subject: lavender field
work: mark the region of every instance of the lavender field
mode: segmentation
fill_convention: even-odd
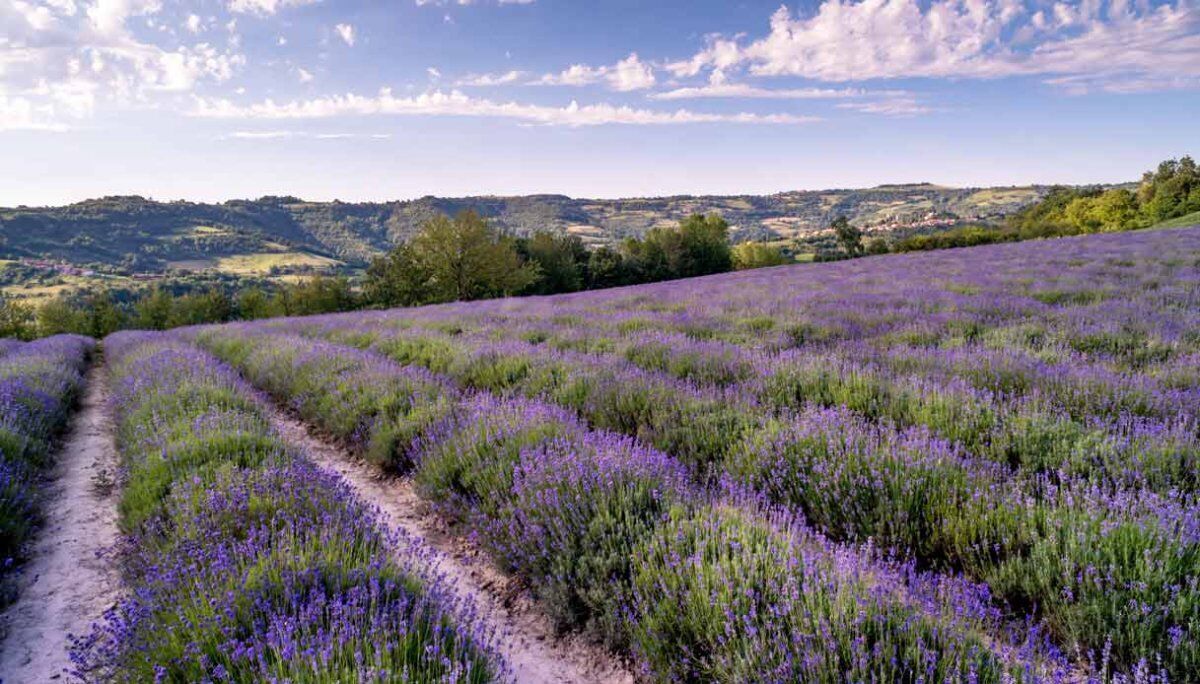
[[[757,270],[612,290],[113,335],[103,341],[103,376],[115,439],[121,600],[72,639],[66,674],[79,681],[184,681],[1125,682],[1200,682],[1200,228],[1092,236]],[[78,384],[88,345],[73,339],[0,347],[0,369],[15,367],[34,344],[51,346],[65,375],[46,390],[61,402]],[[50,434],[53,419],[36,427],[2,434]]]

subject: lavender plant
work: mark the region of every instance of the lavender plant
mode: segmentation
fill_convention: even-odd
[[[40,469],[48,463],[53,439],[66,424],[71,409],[83,385],[83,373],[94,345],[91,339],[78,336],[62,335],[31,342],[5,345],[0,360],[0,571],[7,571],[22,558],[24,548],[39,521],[38,493],[41,475]]]
[[[676,514],[716,515],[685,464],[626,437],[588,429],[573,412],[540,401],[478,393],[465,396],[459,408],[416,442],[414,477],[420,492],[485,547],[506,568],[526,580],[549,614],[565,626],[590,626],[615,647],[632,647],[649,676],[664,680],[697,676],[740,682],[755,668],[710,664],[721,655],[680,655],[657,628],[662,601],[639,598],[646,577],[679,577],[679,582],[694,583],[713,572],[724,573],[720,559],[703,555],[695,567],[679,568],[675,562],[650,555],[642,562],[629,552],[660,539]],[[829,635],[830,642],[861,663],[864,670],[915,671],[929,659],[950,658],[943,674],[968,680],[974,669],[953,652],[960,642],[977,644],[987,672],[1037,681],[1055,679],[1063,665],[1055,652],[1044,643],[1035,627],[1016,642],[995,610],[976,622],[958,622],[962,607],[945,603],[954,596],[934,596],[928,587],[951,581],[901,574],[876,553],[826,545],[815,551],[825,564],[847,553],[863,566],[863,576],[894,576],[893,584],[861,586],[862,597],[847,600],[850,606],[877,591],[880,595],[876,618],[883,624],[903,626],[917,619],[928,628],[927,649],[914,651],[904,635],[897,636],[893,650],[862,649],[857,632],[846,628]],[[756,628],[719,637],[731,654],[758,649]],[[747,578],[743,590],[755,594],[767,590],[768,576]],[[293,338],[268,334],[258,340],[263,346],[300,344]],[[354,358],[362,352],[322,344],[324,353]],[[926,596],[925,604],[908,603],[911,596]],[[254,375],[253,358],[244,357],[248,373]],[[208,340],[226,333],[211,330],[201,337]],[[768,649],[769,657],[787,658],[776,649]],[[835,569],[828,581],[843,581]],[[819,539],[805,530],[805,539]]]
[[[121,547],[129,593],[91,633],[73,643],[74,676],[90,681],[417,681],[484,682],[505,678],[507,669],[467,607],[433,573],[424,552],[409,540],[386,535],[374,515],[333,475],[318,469],[288,448],[269,428],[249,387],[226,367],[191,346],[152,334],[120,333],[105,342],[112,362],[113,398],[123,465],[122,522],[127,534]]]

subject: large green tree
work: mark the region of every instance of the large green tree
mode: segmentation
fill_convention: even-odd
[[[837,216],[830,227],[834,230],[837,241],[847,256],[852,257],[856,257],[861,255],[863,251],[861,230],[851,224],[845,216]]]
[[[732,268],[732,257],[728,237],[728,223],[717,214],[705,215],[695,214],[682,221],[678,227],[657,227],[650,230],[643,239],[627,239],[622,245],[622,252],[629,263],[629,269],[635,281],[644,282],[704,275],[728,271]]]
[[[732,247],[732,258],[734,269],[743,270],[775,266],[793,263],[781,249],[777,246],[756,242],[745,242]]]
[[[532,294],[549,294],[578,291],[584,287],[586,266],[589,259],[589,253],[579,236],[557,234],[546,231],[538,231],[531,237],[517,241],[518,250],[527,262],[537,265],[541,277],[529,286],[525,292]]]
[[[33,311],[28,307],[15,301],[0,293],[0,338],[9,338],[28,339],[32,337],[34,332],[33,323]]]
[[[537,265],[524,262],[516,250],[514,240],[496,230],[475,212],[465,211],[452,219],[442,214],[426,222],[411,242],[397,247],[383,257],[377,258],[368,271],[365,289],[374,304],[389,306],[468,300],[514,294],[528,287],[540,277]]]

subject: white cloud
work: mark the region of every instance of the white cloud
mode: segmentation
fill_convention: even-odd
[[[197,14],[189,14],[185,22],[185,28],[190,32],[194,34],[199,33],[202,28],[202,20]]]
[[[222,49],[204,42],[189,44],[183,42],[161,22],[154,22],[166,32],[163,37],[173,42],[168,48],[135,37],[128,26],[136,17],[151,21],[163,7],[159,0],[98,0],[82,6],[70,0],[56,0],[36,6],[24,0],[0,2],[0,26],[4,27],[0,42],[0,95],[5,99],[0,114],[0,128],[59,130],[77,125],[78,120],[91,116],[100,102],[134,105],[149,103],[156,93],[188,91],[202,81],[221,82],[230,79],[246,60],[232,48]],[[187,20],[184,27],[198,25],[197,21]]]
[[[262,16],[274,14],[283,8],[314,4],[320,0],[228,0],[228,8],[234,12],[253,14]]]
[[[620,91],[629,91],[645,89],[655,86],[656,81],[653,71],[650,66],[640,61],[636,53],[632,53],[625,59],[620,61],[613,67],[608,75],[608,80],[612,89]]]
[[[632,53],[612,66],[607,65],[595,67],[582,64],[575,64],[556,74],[547,74],[531,82],[530,85],[564,86],[581,86],[604,82],[613,90],[622,91],[640,90],[652,87],[656,82],[652,67],[641,61],[636,53]]]
[[[870,91],[859,88],[824,88],[812,87],[785,89],[774,89],[764,88],[744,83],[729,82],[722,71],[717,70],[712,73],[708,84],[700,86],[687,86],[650,94],[650,99],[667,100],[717,98],[784,99],[835,99],[858,98],[872,96],[894,96],[906,94],[902,91],[893,90],[883,91]]]
[[[415,0],[416,6],[444,6],[453,4],[463,6],[477,4],[472,0]],[[532,4],[536,0],[496,0],[496,4],[503,5],[525,5]]]
[[[344,43],[349,46],[354,46],[356,39],[355,29],[351,24],[340,23],[335,26],[335,31]]]
[[[257,140],[264,140],[290,138],[294,136],[294,131],[237,131],[230,134],[226,137],[234,139]]]
[[[87,15],[96,31],[101,35],[113,36],[124,32],[126,19],[133,16],[139,16],[156,13],[161,10],[161,3],[157,0],[97,0],[87,9]]]
[[[1090,0],[1074,5],[1057,2],[1048,11],[1012,0],[935,0],[927,5],[914,0],[826,0],[809,17],[796,16],[784,5],[771,16],[767,36],[743,44],[738,38],[711,37],[707,47],[689,59],[669,64],[666,68],[677,77],[695,76],[704,70],[743,68],[755,76],[794,76],[829,82],[898,78],[995,78],[1009,76],[1047,76],[1050,82],[1081,90],[1099,87],[1118,90],[1181,83],[1200,84],[1200,6],[1193,0],[1179,0],[1157,5],[1126,0]]]
[[[442,74],[441,74],[440,70],[434,67],[427,67],[426,71],[429,77],[434,80],[440,79]]]
[[[410,97],[395,97],[389,89],[382,89],[376,97],[352,94],[281,103],[269,99],[252,105],[238,105],[226,100],[197,98],[193,116],[210,118],[254,120],[316,119],[345,116],[393,115],[428,116],[464,116],[502,118],[540,125],[577,127],[613,124],[634,125],[661,125],[707,123],[727,123],[792,125],[815,122],[817,118],[787,114],[756,114],[750,113],[720,114],[696,112],[688,110],[661,111],[606,104],[580,105],[574,102],[564,107],[508,102],[498,102],[468,96],[458,91],[433,91]]]
[[[312,73],[302,68],[298,67],[296,69],[297,77],[301,83],[307,83],[311,82],[314,78]]]
[[[515,70],[511,70],[507,72],[494,74],[470,74],[462,78],[455,82],[455,86],[466,87],[484,87],[504,85],[515,83],[519,81],[526,76],[526,72]]]
[[[836,107],[866,113],[897,117],[905,117],[928,113],[935,110],[918,102],[914,97],[896,97],[881,100],[858,102],[845,102],[837,104]]]
[[[392,138],[391,133],[380,133],[366,134],[337,132],[329,133],[311,133],[288,130],[267,130],[265,131],[237,131],[217,138],[221,140],[248,140],[257,141],[302,138],[321,140],[368,139],[379,140]]]
[[[57,23],[57,18],[51,8],[43,5],[32,4],[23,0],[9,0],[10,8],[21,16],[22,20],[30,26],[34,31],[45,31],[54,27]]]
[[[22,97],[9,97],[0,91],[0,132],[21,130],[62,132],[69,128],[66,124],[56,121],[54,109],[47,105],[39,104],[28,98]]]

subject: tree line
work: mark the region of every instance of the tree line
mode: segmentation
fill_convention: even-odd
[[[474,212],[466,211],[452,218],[442,215],[429,219],[415,237],[373,260],[358,286],[345,277],[315,275],[290,284],[236,288],[212,287],[198,291],[177,292],[167,285],[156,285],[138,294],[111,290],[61,295],[35,308],[0,296],[0,337],[30,338],[61,333],[75,333],[101,337],[121,329],[163,330],[181,326],[285,316],[311,315],[368,308],[386,308],[519,295],[546,295],[712,274],[736,269],[780,265],[794,261],[778,247],[759,243],[729,244],[729,225],[718,215],[694,215],[674,226],[654,228],[641,238],[628,238],[615,247],[588,248],[578,236],[541,232],[526,237],[508,236]]]
[[[0,295],[0,336],[27,339],[63,333],[76,333],[99,338],[122,329],[164,330],[181,326],[297,315],[309,315],[351,310],[360,306],[361,298],[346,277],[312,276],[291,284],[282,284],[269,288],[258,286],[239,288],[210,287],[199,291],[175,292],[170,286],[158,284],[140,293],[111,289],[63,294],[37,306],[28,305]]]
[[[476,213],[467,210],[454,217],[440,216],[428,221],[412,240],[401,244],[369,264],[362,290],[368,304],[383,307],[407,306],[515,295],[546,295],[720,273],[739,267],[756,267],[767,262],[782,263],[787,259],[780,250],[767,247],[748,249],[730,247],[728,224],[719,215],[693,215],[674,227],[656,227],[641,238],[627,238],[619,246],[589,249],[578,236],[538,231],[528,238],[505,235]]]
[[[923,251],[1092,233],[1136,230],[1200,211],[1200,172],[1195,161],[1190,156],[1162,161],[1155,170],[1146,172],[1136,188],[1054,187],[1042,200],[1010,215],[1003,226],[964,226],[932,233],[911,235],[890,241],[878,237],[863,245],[861,233],[844,222],[834,225],[841,251],[826,258],[843,258],[881,253]]]
[[[589,249],[578,236],[539,231],[527,237],[504,234],[475,212],[465,211],[454,217],[439,215],[427,221],[416,236],[371,261],[359,285],[344,277],[314,276],[289,284],[179,292],[160,284],[138,294],[103,291],[62,295],[34,309],[0,295],[0,337],[28,338],[69,332],[101,337],[124,328],[160,330],[187,325],[327,313],[367,308],[386,308],[519,295],[546,295],[667,280],[794,263],[795,258],[777,245],[757,241],[730,245],[728,223],[718,215],[692,215],[675,226],[653,228],[644,237],[626,239],[617,245]],[[1136,188],[1053,188],[1042,200],[1010,216],[1003,226],[969,226],[893,239],[867,236],[844,216],[833,217],[828,232],[836,249],[821,248],[814,260],[826,261],[889,253],[931,250],[1098,232],[1132,230],[1200,211],[1200,173],[1194,160],[1189,156],[1165,161],[1144,176]]]

